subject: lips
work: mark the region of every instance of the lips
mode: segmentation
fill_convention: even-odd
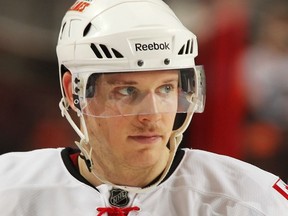
[[[134,136],[129,136],[129,138],[139,143],[146,144],[151,144],[156,143],[162,140],[162,136],[160,135],[132,135]]]

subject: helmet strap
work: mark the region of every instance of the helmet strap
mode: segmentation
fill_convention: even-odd
[[[89,138],[86,124],[83,115],[78,109],[77,114],[80,119],[80,123],[82,130],[76,125],[68,111],[69,109],[69,105],[65,98],[62,98],[59,104],[59,107],[61,111],[62,117],[65,117],[75,131],[79,136],[80,138],[80,142],[76,141],[75,142],[75,143],[85,158],[85,162],[90,173],[93,167],[93,164],[91,156],[92,154],[92,149],[90,146],[90,150],[88,154],[88,152],[84,146],[89,144]]]

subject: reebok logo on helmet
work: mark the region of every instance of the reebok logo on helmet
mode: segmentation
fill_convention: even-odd
[[[135,43],[135,48],[136,52],[141,51],[145,51],[162,50],[170,50],[170,43],[166,42],[160,43],[152,42],[154,43]]]

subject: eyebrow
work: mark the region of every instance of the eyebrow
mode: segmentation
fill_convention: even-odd
[[[107,83],[111,85],[135,85],[139,83],[139,82],[132,80],[120,80],[116,79],[118,80],[111,79],[113,80],[108,80]],[[171,79],[168,79],[163,81],[162,83],[165,84],[173,82],[177,82],[178,84],[178,77],[177,79],[175,78]]]
[[[121,80],[111,79],[113,80],[108,80],[107,83],[111,85],[120,85],[118,84],[125,85],[135,85],[139,83],[135,81],[130,80],[132,81],[128,80],[127,81],[125,80]]]

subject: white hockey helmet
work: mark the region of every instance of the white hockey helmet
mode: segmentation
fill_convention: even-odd
[[[205,93],[205,76],[202,66],[195,66],[195,58],[198,53],[196,37],[192,32],[185,28],[170,8],[161,0],[81,0],[76,2],[67,12],[63,19],[58,41],[57,50],[61,88],[63,97],[60,103],[61,110],[81,138],[78,146],[88,160],[91,160],[89,153],[83,148],[83,144],[88,143],[89,139],[83,115],[93,115],[85,110],[95,82],[88,82],[92,75],[99,74],[122,72],[137,72],[161,70],[179,70],[179,86],[181,90],[179,94],[181,101],[178,112],[187,113],[186,118],[182,126],[175,130],[171,137],[170,142],[171,157],[169,162],[172,163],[175,152],[182,138],[182,134],[189,124],[194,112],[200,112],[204,111]],[[82,131],[75,125],[68,112],[68,106],[62,86],[62,73],[69,70],[72,75],[74,103],[82,125]],[[129,115],[135,113],[123,113]],[[168,164],[166,171],[170,165]]]

